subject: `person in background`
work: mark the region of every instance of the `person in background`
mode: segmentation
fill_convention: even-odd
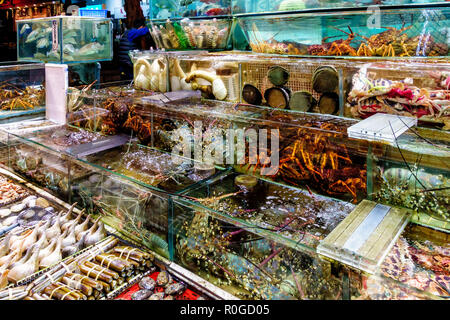
[[[144,19],[137,19],[134,24],[134,28],[131,29],[128,34],[128,40],[137,44],[140,50],[147,50],[151,47],[154,47],[154,44],[150,35],[150,33],[148,27],[147,27]]]
[[[148,50],[154,44],[153,40],[150,35],[149,30],[145,25],[145,19],[140,19],[135,21],[133,29],[127,29],[123,34],[120,39],[119,48],[119,63],[121,75],[121,80],[129,80],[133,79],[133,65],[131,60],[129,56],[129,52],[133,50]]]

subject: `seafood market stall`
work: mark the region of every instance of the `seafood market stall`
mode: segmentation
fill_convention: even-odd
[[[368,27],[367,1],[235,1],[152,2],[149,26],[159,49],[129,53],[134,63],[134,81],[70,88],[67,97],[67,123],[61,125],[45,119],[0,125],[0,174],[11,178],[0,178],[0,290],[0,299],[59,300],[111,299],[140,300],[206,299],[285,300],[446,300],[450,295],[450,166],[450,67],[448,59],[448,4],[424,1],[406,4],[382,2],[380,26]],[[253,52],[216,51],[231,48],[233,32],[238,25],[244,30]],[[64,27],[62,17],[59,27],[66,36],[74,28]],[[59,47],[67,45],[67,38],[57,38]],[[32,29],[46,30],[44,24],[34,23]],[[81,26],[73,37],[82,37]]]
[[[417,261],[417,257],[442,256],[444,262],[448,245],[448,195],[445,190],[448,186],[448,151],[445,146],[446,132],[440,132],[441,140],[437,139],[434,129],[419,128],[400,136],[394,146],[349,138],[346,130],[358,121],[339,117],[284,111],[270,112],[263,106],[237,106],[232,103],[194,100],[161,103],[139,97],[131,108],[141,118],[131,130],[138,133],[148,120],[151,138],[143,140],[128,131],[130,142],[85,156],[70,148],[59,149],[63,156],[89,174],[77,180],[68,179],[73,185],[70,189],[89,212],[102,212],[104,221],[164,257],[237,297],[247,299],[368,299],[402,298],[439,299],[448,289],[445,265],[436,269],[438,264]],[[165,165],[164,157],[170,157],[168,145],[160,142],[164,131],[189,130],[191,123],[202,119],[209,126],[206,130],[222,128],[265,128],[280,131],[280,168],[275,174],[263,175],[264,165],[235,166],[223,171],[208,167],[191,170],[188,164],[178,168]],[[336,249],[340,241],[332,242],[335,233],[365,216],[369,217],[376,206],[374,201],[390,206],[382,225],[386,240],[382,246],[375,229],[369,243],[381,245],[366,253],[372,256],[365,265],[327,254],[329,245]],[[30,145],[38,149],[52,141],[53,134],[38,129],[26,138]],[[405,271],[391,272],[399,267],[398,263],[406,263],[420,271],[420,285]],[[408,250],[423,249],[410,252],[409,261],[397,262],[399,246]],[[415,165],[417,181],[403,171]],[[88,134],[84,129],[66,127],[69,131]],[[79,140],[81,146],[89,146],[90,140]],[[198,175],[200,180],[184,181]],[[126,134],[126,129],[119,128],[120,135]],[[431,247],[425,248],[422,243],[431,243]],[[426,203],[419,197],[429,197]],[[350,232],[341,234],[352,238]],[[141,144],[150,142],[150,148]],[[77,135],[64,135],[66,139]]]

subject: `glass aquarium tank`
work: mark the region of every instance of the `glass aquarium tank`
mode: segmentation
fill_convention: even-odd
[[[0,62],[0,123],[6,123],[24,120],[31,117],[42,116],[45,111],[45,68],[44,64],[37,63],[15,62]]]
[[[402,233],[382,263],[376,275],[369,276],[349,270],[348,274],[351,299],[360,300],[364,299],[379,300],[392,300],[447,299],[450,288],[450,284],[447,262],[450,256],[448,243],[449,239],[448,233],[440,232],[432,229],[410,224]]]
[[[66,16],[21,20],[17,22],[17,53],[19,61],[36,61],[62,63],[70,64],[112,60],[113,55],[112,32],[112,24],[110,19],[101,18]]]
[[[169,258],[167,236],[169,204],[169,196],[165,193],[159,192],[155,190],[151,190],[129,180],[124,179],[110,171],[98,167],[81,164],[89,169],[89,174],[73,186],[74,195],[74,199],[81,206],[87,209],[88,212],[95,214],[99,213],[103,216],[102,220],[126,236],[143,244],[155,252],[167,258]]]
[[[378,16],[373,16],[374,12],[352,10],[319,14],[312,12],[272,15],[251,15],[237,17],[238,21],[245,33],[253,51],[260,53],[270,53],[305,56],[364,57],[447,57],[449,53],[449,40],[448,27],[450,16],[450,9],[446,6],[425,8],[408,8],[398,9],[382,8]]]
[[[339,9],[357,7],[363,7],[375,5],[378,6],[390,6],[416,4],[433,4],[440,3],[444,5],[445,1],[435,0],[360,0],[351,1],[339,0],[232,0],[232,4],[233,14],[264,13],[274,12],[295,11],[321,9]]]
[[[85,156],[79,155],[77,163],[91,173],[72,186],[75,199],[94,212],[99,211],[105,215],[104,221],[131,237],[136,238],[150,248],[165,257],[169,258],[168,243],[168,217],[171,207],[171,197],[198,183],[216,174],[216,170],[221,171],[213,166],[206,166],[200,163],[195,164],[190,160],[129,142],[131,143],[97,152],[91,152]]]
[[[357,67],[349,81],[350,85],[344,115],[360,119],[364,119],[378,113],[385,113],[418,118],[418,125],[431,127],[450,131],[450,114],[448,110],[450,103],[450,97],[448,89],[450,84],[450,68],[448,64],[398,63],[398,64],[378,62]]]
[[[199,19],[189,18],[181,19],[151,20],[148,26],[152,36],[158,48],[168,50],[221,50],[230,49],[231,42],[230,40],[232,32],[232,22],[231,18],[212,18],[208,19],[204,18]]]
[[[288,243],[260,234],[267,228],[260,228],[246,224],[236,224],[231,216],[215,214],[202,205],[186,202],[181,199],[174,201],[173,214],[170,218],[172,227],[169,242],[169,247],[173,252],[173,260],[178,264],[237,297],[241,299],[268,299],[277,300],[316,299],[337,300],[342,299],[344,290],[341,273],[332,267],[331,263],[308,251],[300,251]],[[201,202],[205,205],[216,203],[215,199],[209,199],[213,202]],[[238,197],[230,196],[243,204]],[[255,216],[263,211],[255,212]],[[302,233],[307,227],[298,232]],[[238,212],[233,211],[229,214]]]
[[[169,243],[173,243],[174,261],[240,298],[267,299],[437,299],[446,297],[450,286],[445,262],[448,258],[448,234],[411,224],[400,234],[393,235],[395,240],[384,250],[383,258],[373,274],[368,274],[356,268],[339,263],[316,253],[317,248],[345,219],[353,214],[356,205],[312,194],[307,191],[285,186],[230,171],[209,180],[205,184],[189,190],[175,199],[172,219],[173,233],[169,235]],[[386,233],[384,226],[381,232]]]
[[[227,16],[231,14],[231,0],[204,1],[198,0],[151,0],[150,15],[150,19],[162,19],[186,17],[198,17],[221,16]]]
[[[387,144],[372,148],[371,158],[367,166],[372,168],[368,173],[368,185],[369,195],[374,201],[408,209],[412,214],[411,220],[416,223],[447,232],[450,230],[450,215],[448,210],[450,203],[450,171],[448,165],[450,158],[449,142],[450,136],[447,132],[424,128],[412,128],[396,139],[395,143],[391,145]]]
[[[200,90],[204,98],[209,99],[233,102],[240,102],[240,64],[243,60],[238,56],[231,54],[221,54],[220,57],[209,54],[205,52],[200,52],[200,54],[190,53],[179,53],[173,52],[168,54],[168,58],[170,69],[170,85],[171,91],[188,90]]]
[[[294,113],[271,109],[261,120],[255,119],[248,121],[247,127],[258,131],[266,129],[268,138],[266,147],[260,150],[257,158],[250,152],[246,153],[244,163],[234,165],[235,169],[240,172],[252,175],[262,175],[274,181],[288,185],[303,188],[315,193],[356,203],[367,197],[367,154],[369,145],[367,141],[353,139],[348,137],[347,128],[356,122],[334,116],[303,113]],[[278,165],[274,166],[277,162],[278,156]]]
[[[70,202],[72,197],[71,190],[71,183],[76,183],[76,180],[89,173],[80,167],[75,165],[72,159],[53,149],[42,146],[35,143],[24,138],[10,134],[8,141],[8,167],[16,173],[35,183],[40,187],[65,201]]]
[[[346,129],[357,121],[334,116],[293,112],[264,107],[252,106],[207,100],[201,102],[181,103],[170,103],[160,106],[146,102],[139,102],[134,109],[138,129],[143,126],[138,123],[151,123],[153,127],[153,139],[143,143],[172,153],[174,147],[181,142],[194,155],[199,145],[195,135],[202,136],[202,148],[218,155],[223,154],[223,162],[233,155],[228,149],[217,149],[217,141],[224,141],[224,145],[230,146],[229,129],[237,134],[242,134],[241,138],[245,139],[245,150],[239,153],[235,152],[231,161],[237,171],[254,175],[263,175],[267,178],[285,184],[310,188],[321,194],[357,202],[366,196],[366,166],[368,142],[348,138]],[[248,146],[252,134],[257,135],[258,130],[267,130],[267,145],[255,155]],[[279,164],[272,168],[264,164],[266,160],[279,155]]]
[[[72,198],[71,185],[88,174],[88,171],[76,164],[73,158],[64,152],[69,148],[82,144],[98,140],[101,136],[97,134],[88,132],[65,126],[53,126],[49,125],[37,130],[24,131],[13,130],[7,133],[8,137],[7,143],[8,153],[7,166],[13,171],[30,180],[51,193],[69,202]]]
[[[204,207],[241,227],[266,238],[282,242],[295,249],[303,251],[315,252],[317,245],[355,208],[354,204],[318,195],[313,195],[306,190],[279,184],[265,179],[239,173],[232,170],[217,177],[207,180],[205,184],[190,189],[182,195],[184,200]]]
[[[191,159],[184,158],[147,147],[132,143],[102,151],[92,153],[86,156],[78,156],[79,160],[85,164],[106,170],[120,177],[149,188],[163,190],[170,194],[175,194],[215,174],[217,169],[213,166],[206,166],[200,163],[193,163]]]
[[[133,63],[133,74],[134,86],[136,89],[147,90],[154,92],[160,92],[164,93],[169,91],[168,79],[169,77],[169,68],[166,54],[161,51],[140,51],[136,50],[129,53],[131,59]]]
[[[85,129],[89,131],[100,132],[103,134],[115,134],[119,132],[122,124],[126,121],[128,112],[133,106],[133,100],[136,98],[151,95],[154,93],[148,90],[137,89],[132,81],[120,81],[114,82],[104,83],[100,85],[92,85],[77,87],[69,87],[67,97],[67,123],[73,126]]]

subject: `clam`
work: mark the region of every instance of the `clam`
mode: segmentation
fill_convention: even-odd
[[[182,293],[186,288],[184,284],[178,283],[174,283],[170,285],[165,289],[165,294],[168,295],[178,295]]]
[[[257,105],[261,105],[262,101],[262,95],[260,91],[254,86],[250,84],[245,84],[242,91],[242,96],[245,101],[250,104]]]
[[[317,103],[316,99],[314,98],[310,92],[306,91],[300,91],[293,93],[289,103],[289,108],[292,110],[306,112],[311,111]]]
[[[26,206],[27,205],[23,203],[19,203],[21,204],[13,205],[10,209],[12,213],[18,213],[24,210]]]
[[[156,286],[156,281],[153,279],[149,277],[146,277],[140,281],[139,284],[138,283],[140,289],[147,290],[154,290]]]
[[[273,66],[269,69],[268,74],[268,78],[271,83],[276,86],[282,86],[286,84],[288,82],[289,78],[289,73],[285,68],[278,66]]]
[[[314,90],[319,93],[323,93],[334,92],[337,90],[339,83],[339,78],[337,70],[331,66],[320,66],[314,71],[312,79],[312,85]]]
[[[325,114],[333,114],[337,112],[339,108],[339,97],[337,94],[333,93],[324,93],[320,98],[319,100],[318,107],[320,113]]]
[[[156,281],[157,285],[160,286],[165,286],[171,282],[172,280],[171,276],[170,275],[167,271],[161,271],[158,275]]]
[[[131,299],[134,300],[142,300],[146,299],[152,295],[152,291],[148,290],[140,290],[132,294]]]

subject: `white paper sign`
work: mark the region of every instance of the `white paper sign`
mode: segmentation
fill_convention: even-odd
[[[45,67],[46,99],[46,118],[60,124],[66,124],[67,102],[68,80],[68,66],[64,64],[46,64]]]

